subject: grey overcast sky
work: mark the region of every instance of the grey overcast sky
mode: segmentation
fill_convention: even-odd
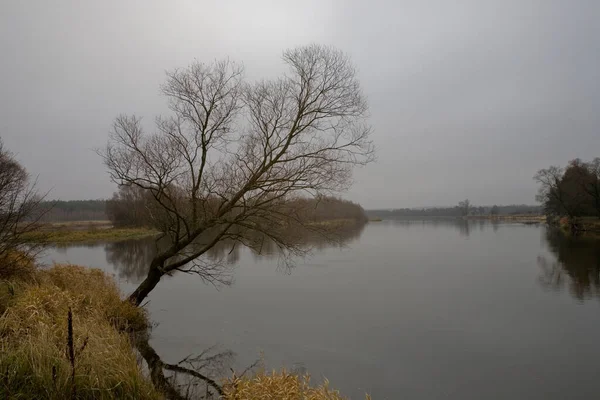
[[[282,70],[281,53],[284,49],[313,42],[337,46],[352,56],[370,103],[378,161],[355,172],[355,185],[346,196],[368,208],[431,205],[451,205],[466,197],[476,204],[534,203],[535,185],[531,178],[537,169],[578,157],[588,159],[600,155],[600,0],[504,0],[388,1],[340,0],[264,1],[260,0],[182,1],[39,1],[3,0],[0,5],[0,137],[32,174],[38,175],[42,189],[52,189],[50,197],[64,199],[108,198],[114,189],[99,158],[91,149],[105,145],[111,122],[118,113],[136,113],[151,121],[155,115],[165,111],[165,100],[157,93],[166,70],[187,65],[192,61],[227,57],[244,62],[249,78],[273,76]]]

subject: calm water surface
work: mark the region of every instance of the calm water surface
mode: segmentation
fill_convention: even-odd
[[[162,280],[148,300],[151,317],[157,324],[151,342],[165,361],[173,362],[217,344],[236,353],[235,366],[243,369],[263,353],[267,366],[310,371],[314,378],[326,376],[332,385],[354,399],[362,399],[367,391],[375,399],[596,399],[600,390],[600,277],[600,247],[595,241],[569,240],[552,234],[542,226],[436,221],[387,221],[371,224],[347,237],[345,247],[323,247],[289,271],[279,268],[277,258],[256,255],[244,248],[229,256],[236,269],[234,285],[217,290],[193,276],[179,275]],[[127,294],[143,279],[146,262],[152,251],[147,241],[48,250],[46,262],[67,262],[98,267],[114,274]]]

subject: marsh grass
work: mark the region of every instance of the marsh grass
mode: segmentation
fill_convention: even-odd
[[[526,223],[542,223],[546,222],[547,217],[545,215],[525,214],[517,214],[513,215],[472,215],[465,217],[468,220],[487,220],[503,222]]]
[[[104,242],[143,238],[156,235],[156,231],[145,228],[112,228],[108,229],[67,230],[41,230],[29,233],[25,236],[28,241],[33,243],[42,242],[52,244],[64,244],[82,242]]]
[[[227,400],[243,400],[247,399],[258,400],[346,400],[338,391],[330,388],[327,379],[323,384],[316,386],[311,386],[310,381],[310,375],[300,376],[283,370],[281,371],[274,371],[270,373],[260,372],[250,377],[237,378],[233,377],[227,381],[223,388],[224,392],[224,398]],[[372,400],[368,394],[364,396],[366,400]]]
[[[132,339],[138,332],[147,332],[148,320],[143,310],[122,299],[115,281],[101,270],[72,265],[56,265],[48,270],[37,270],[25,280],[18,278],[0,281],[0,399],[161,399],[165,396],[155,389],[141,367],[132,345]],[[317,386],[311,386],[309,377],[295,375],[284,370],[267,374],[262,370],[249,377],[231,377],[223,382],[223,400],[340,400],[345,399],[339,392],[330,388],[327,381]]]
[[[26,254],[17,250],[7,251],[2,257],[0,261],[0,281],[11,279],[26,281],[32,279],[36,272],[36,268],[33,256]]]
[[[146,328],[147,320],[142,310],[122,301],[116,283],[102,271],[69,265],[58,265],[48,270],[38,271],[33,282],[3,281],[1,292],[2,316],[0,320],[0,398],[45,399],[113,399],[148,399],[161,398],[141,371],[131,345],[129,332]]]
[[[308,227],[320,227],[337,228],[351,226],[356,225],[358,222],[352,219],[329,219],[331,220],[315,221],[311,221],[304,224]]]
[[[600,238],[600,218],[596,217],[579,217],[575,219],[571,219],[568,217],[562,217],[559,219],[552,220],[554,226],[558,226],[561,231],[568,236],[575,236],[582,238],[597,240]]]

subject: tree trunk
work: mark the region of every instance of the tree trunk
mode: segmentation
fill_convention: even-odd
[[[134,305],[139,306],[143,301],[159,282],[163,274],[159,268],[153,263],[152,264],[149,271],[147,276],[144,280],[135,290],[129,297],[129,301],[133,303]]]

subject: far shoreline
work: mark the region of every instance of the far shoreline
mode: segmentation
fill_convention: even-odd
[[[472,221],[483,220],[499,222],[526,223],[537,224],[546,223],[546,215],[498,215],[494,216],[490,215],[453,216],[427,216],[425,215],[421,216],[415,215],[413,216],[398,216],[385,218],[383,217],[373,216],[369,218],[369,222],[379,222],[386,221],[403,220],[407,221],[412,220],[459,220]]]

